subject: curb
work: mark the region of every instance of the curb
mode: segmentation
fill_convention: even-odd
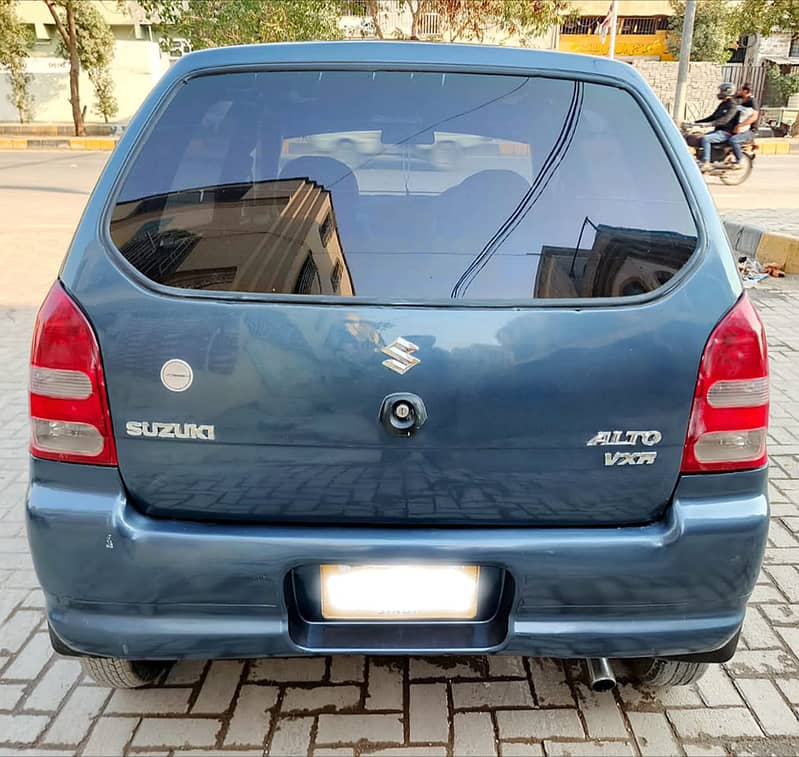
[[[0,137],[0,150],[21,150],[54,149],[104,151],[112,151],[119,140],[115,137]]]
[[[789,141],[775,140],[769,141],[765,140],[756,141],[757,147],[757,153],[759,156],[766,155],[785,155],[793,153],[799,153],[799,143],[795,143],[794,140]]]
[[[724,225],[733,250],[738,254],[745,255],[755,259],[764,264],[774,263],[781,266],[786,274],[799,274],[799,238],[766,231],[757,227],[724,220]]]

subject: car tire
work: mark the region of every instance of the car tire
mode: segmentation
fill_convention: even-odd
[[[628,666],[632,674],[633,679],[645,688],[666,688],[677,686],[689,685],[699,680],[708,669],[708,663],[696,663],[658,658],[644,658],[640,660],[631,661]]]
[[[112,658],[83,657],[81,663],[84,673],[88,674],[96,683],[113,688],[127,689],[141,687],[153,682],[170,664],[166,662],[156,661],[134,661]]]

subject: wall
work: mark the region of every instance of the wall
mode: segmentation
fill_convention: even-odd
[[[154,42],[130,40],[117,40],[111,71],[115,85],[115,92],[119,105],[119,113],[114,121],[127,121],[169,65],[168,57],[162,55],[158,44]],[[31,88],[34,98],[34,120],[38,122],[71,122],[72,118],[69,96],[68,64],[59,58],[43,57],[31,57],[28,62],[28,70],[33,77]],[[94,90],[86,73],[82,71],[79,79],[81,106],[87,105],[86,121],[103,121],[102,117],[94,111],[95,103]],[[7,75],[1,74],[0,79],[0,121],[18,121],[17,111],[9,101],[10,88]]]
[[[708,115],[714,110],[717,104],[716,92],[722,80],[721,65],[709,62],[692,62],[689,67],[689,75],[687,93],[686,119],[690,120]],[[678,68],[678,62],[660,61],[633,61],[631,65],[635,67],[647,81],[670,113],[672,108],[675,94]]]
[[[758,34],[757,48],[756,52],[757,58],[756,62],[759,63],[765,58],[769,58],[773,57],[780,58],[786,58],[789,54],[791,43],[791,34],[787,33],[775,33],[763,38]]]

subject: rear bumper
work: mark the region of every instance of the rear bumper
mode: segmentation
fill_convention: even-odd
[[[128,503],[117,470],[37,461],[32,462],[32,482],[27,502],[28,532],[36,570],[45,593],[51,629],[64,644],[78,653],[136,659],[247,657],[341,652],[440,653],[500,652],[553,657],[626,657],[700,655],[723,647],[737,634],[762,561],[768,526],[765,469],[744,473],[683,477],[664,520],[644,527],[580,529],[418,529],[206,524],[158,520],[143,516]],[[389,631],[371,634],[368,628],[338,629],[335,634],[298,633],[285,578],[294,568],[322,563],[383,563],[392,561],[463,563],[497,566],[512,578],[507,605],[489,633],[472,632],[469,626],[432,628],[422,634]]]

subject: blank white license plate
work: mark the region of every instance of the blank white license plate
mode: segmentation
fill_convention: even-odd
[[[471,619],[477,616],[479,571],[479,566],[399,565],[365,565],[361,566],[321,565],[321,615],[326,619],[357,620]]]

